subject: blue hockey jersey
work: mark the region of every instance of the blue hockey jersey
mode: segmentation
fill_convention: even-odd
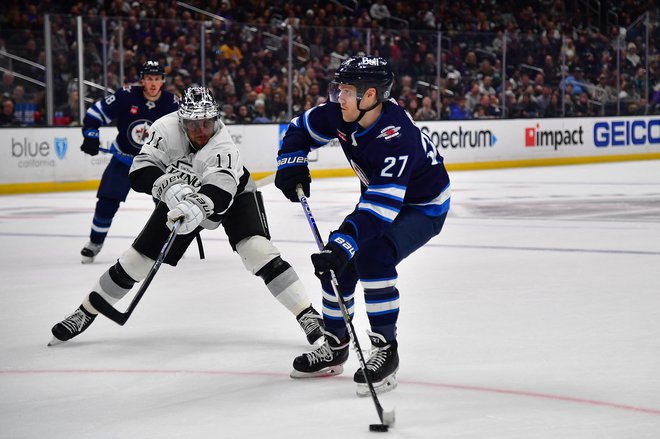
[[[101,126],[107,125],[116,119],[118,131],[115,144],[120,154],[134,156],[138,154],[145,139],[148,129],[155,120],[178,109],[178,101],[176,96],[169,92],[163,90],[159,99],[152,102],[145,98],[142,86],[128,86],[98,101],[87,110],[83,122],[84,129],[97,129]]]
[[[301,151],[307,153],[311,150],[320,147],[337,137],[347,159],[361,181],[361,196],[355,211],[346,218],[356,229],[358,242],[381,236],[403,208],[407,206],[420,210],[428,216],[435,217],[448,212],[450,203],[450,183],[443,161],[431,139],[417,127],[408,114],[394,100],[383,102],[382,113],[375,123],[364,130],[358,123],[347,123],[343,121],[340,104],[328,102],[313,108],[292,120],[284,137],[280,154],[286,154]]]

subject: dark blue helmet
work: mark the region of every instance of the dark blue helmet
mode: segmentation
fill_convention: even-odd
[[[140,78],[142,79],[146,75],[161,75],[164,79],[165,73],[164,69],[158,61],[153,60],[149,60],[144,63],[140,72]]]
[[[377,91],[377,101],[382,102],[390,99],[394,77],[389,64],[386,60],[380,57],[368,56],[356,56],[348,59],[341,64],[334,74],[334,84],[343,84],[356,86],[358,99],[360,99],[369,88],[375,88]]]

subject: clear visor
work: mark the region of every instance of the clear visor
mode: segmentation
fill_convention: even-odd
[[[330,102],[339,103],[340,98],[345,101],[357,100],[361,99],[362,95],[358,95],[359,91],[353,86],[345,84],[341,84],[333,81],[328,86],[328,93]]]
[[[206,119],[182,119],[181,121],[182,125],[187,132],[204,131],[213,131],[215,126],[216,118],[208,118]]]

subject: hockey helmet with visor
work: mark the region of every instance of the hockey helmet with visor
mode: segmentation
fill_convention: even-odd
[[[192,145],[197,149],[201,149],[208,141],[220,128],[220,123],[218,118],[219,112],[218,107],[214,98],[209,89],[205,87],[190,87],[185,90],[183,98],[181,99],[177,113],[180,125],[183,131]]]
[[[147,60],[143,65],[140,71],[140,79],[144,79],[145,75],[158,75],[164,78],[165,76],[165,71],[158,61],[152,60]]]
[[[339,85],[351,85],[356,87],[356,98],[359,104],[359,102],[369,88],[376,88],[376,93],[377,103],[385,101],[390,98],[394,78],[389,63],[384,59],[380,57],[366,56],[356,56],[348,59],[341,64],[334,74],[334,79],[329,85],[329,100],[332,102],[339,102],[340,89]]]

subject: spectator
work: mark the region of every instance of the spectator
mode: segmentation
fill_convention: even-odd
[[[81,118],[80,119],[79,104],[79,92],[76,90],[74,90],[69,93],[69,97],[67,103],[58,108],[57,113],[61,113],[59,116],[59,121],[54,121],[54,125],[64,125],[79,126]]]
[[[2,101],[2,110],[0,113],[0,126],[20,126],[21,122],[17,119],[14,113],[15,106],[14,101],[10,98],[5,97]]]
[[[432,107],[432,102],[430,97],[426,96],[422,99],[422,107],[418,109],[414,116],[414,120],[419,121],[428,121],[437,120],[437,113]]]
[[[470,91],[465,95],[466,99],[466,105],[469,111],[473,112],[475,107],[480,103],[481,99],[480,88],[479,84],[474,80],[471,85]]]
[[[248,109],[247,105],[243,104],[238,107],[238,112],[236,120],[236,123],[241,124],[248,124],[252,123],[253,120],[251,115]]]
[[[254,114],[253,123],[269,123],[273,121],[266,115],[266,109],[264,100],[260,99],[256,99],[254,106]]]
[[[625,55],[625,70],[630,72],[634,72],[640,63],[641,59],[637,52],[637,47],[633,41],[627,44],[627,49]]]
[[[492,80],[493,80],[492,76],[488,75],[484,76],[480,84],[480,88],[479,92],[483,95],[492,95],[496,94],[496,91],[492,85]]]
[[[446,88],[452,92],[454,96],[461,96],[464,94],[463,89],[460,83],[460,74],[456,71],[452,71],[447,74],[447,79]]]
[[[581,117],[587,117],[590,113],[590,106],[588,100],[588,96],[586,92],[584,92],[579,95],[574,107],[574,116]]]
[[[544,115],[545,118],[554,118],[562,116],[562,111],[560,103],[559,95],[558,91],[555,91],[551,94],[549,103],[545,110]]]
[[[519,103],[520,110],[522,118],[536,118],[540,116],[538,106],[531,97],[531,95],[525,92],[522,97]]]
[[[14,75],[10,72],[4,72],[2,77],[2,81],[0,84],[0,97],[2,96],[7,97],[11,97],[16,86],[15,81]]]
[[[539,108],[540,117],[544,117],[547,109],[550,104],[552,95],[552,89],[548,86],[542,87],[541,95],[536,98],[535,100]]]
[[[502,118],[502,111],[498,97],[495,95],[489,95],[489,101],[488,106],[486,110],[486,114],[487,114],[489,118],[497,119]]]
[[[236,116],[234,112],[233,106],[229,104],[224,104],[223,106],[222,104],[221,118],[224,122],[226,124],[235,124],[236,122]]]
[[[486,112],[490,105],[490,100],[489,95],[481,95],[480,103],[476,105],[472,111],[473,118],[478,119],[476,118],[483,119],[488,118],[487,112]]]
[[[466,101],[465,96],[460,95],[455,103],[451,104],[448,117],[453,120],[459,120],[470,119],[471,117],[469,110],[466,107]]]

